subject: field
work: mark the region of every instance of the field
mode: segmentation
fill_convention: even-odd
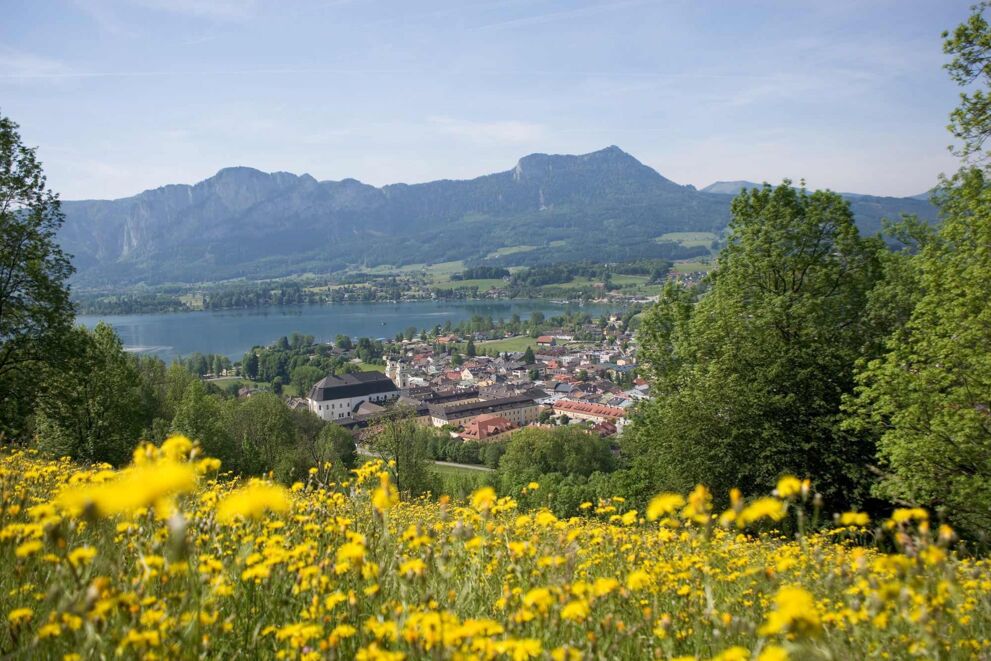
[[[360,370],[364,372],[374,371],[383,372],[385,371],[385,366],[383,365],[361,362],[357,364]]]
[[[1,454],[0,598],[5,622],[0,628],[0,649],[6,659],[52,658],[469,659],[700,659],[777,661],[783,659],[986,659],[991,652],[991,564],[984,558],[959,557],[952,551],[953,531],[932,523],[924,509],[898,509],[886,521],[871,522],[861,513],[845,513],[820,533],[801,532],[813,489],[796,479],[783,477],[774,496],[735,501],[727,512],[712,512],[709,492],[700,486],[688,495],[660,494],[641,512],[616,499],[583,505],[585,516],[563,521],[540,507],[542,492],[535,482],[510,498],[481,487],[466,500],[400,500],[385,465],[370,461],[344,483],[323,467],[289,489],[263,481],[243,482],[217,477],[218,463],[201,457],[193,444],[178,436],[158,448],[143,445],[135,454],[137,463],[121,472],[48,460],[23,452]]]
[[[675,242],[685,247],[699,247],[697,246],[709,247],[714,240],[718,239],[716,234],[709,232],[670,232],[657,237],[657,241],[661,242],[668,241]]]
[[[528,346],[536,351],[536,339],[526,336],[519,336],[498,340],[485,341],[478,344],[478,348],[483,348],[489,351],[506,352],[524,352]]]
[[[703,261],[681,261],[674,263],[673,268],[674,272],[678,273],[707,272],[712,269],[713,265],[711,262]]]

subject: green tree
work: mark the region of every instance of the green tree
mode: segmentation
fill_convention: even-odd
[[[596,472],[611,472],[615,467],[615,461],[608,442],[595,434],[590,434],[579,427],[561,427],[550,430],[535,428],[526,428],[514,434],[508,444],[505,452],[500,459],[497,478],[502,492],[509,494],[519,493],[521,488],[533,480],[539,482],[548,474],[588,476]]]
[[[278,396],[271,393],[257,393],[242,401],[232,401],[226,408],[226,425],[233,438],[234,446],[239,456],[238,460],[240,472],[251,475],[258,475],[276,469],[285,454],[291,452],[295,437],[291,418],[288,409]]]
[[[878,493],[897,501],[943,509],[945,516],[972,536],[988,537],[991,527],[991,355],[991,252],[991,186],[980,169],[971,169],[960,175],[942,199],[943,222],[937,239],[928,243],[918,258],[919,284],[923,293],[904,328],[889,336],[887,355],[869,363],[859,375],[860,389],[852,408],[860,414],[858,429],[871,429],[880,433],[878,448],[886,470]]]
[[[430,457],[429,446],[436,431],[416,424],[412,413],[399,407],[382,417],[379,430],[372,438],[369,445],[372,453],[387,462],[392,462],[390,470],[398,490],[404,498],[414,497],[424,493],[436,491],[436,479],[429,469]]]
[[[473,339],[469,337],[466,347],[466,355],[469,357],[474,357],[477,355],[476,346]]]
[[[205,454],[221,461],[222,469],[237,472],[242,470],[241,455],[227,426],[227,405],[217,396],[208,394],[203,382],[194,378],[188,381],[183,393],[177,404],[171,429],[173,433],[182,434],[200,443]],[[178,388],[178,380],[169,386]],[[237,406],[233,401],[228,406]]]
[[[881,311],[895,310],[901,315],[909,308],[908,321],[888,337],[886,355],[867,364],[858,376],[860,388],[850,407],[858,416],[853,425],[879,433],[878,447],[884,473],[877,492],[893,500],[935,508],[967,535],[987,543],[991,537],[991,311],[991,186],[985,142],[991,133],[991,28],[984,16],[989,3],[976,5],[971,16],[951,34],[945,33],[944,50],[954,58],[947,66],[952,78],[967,89],[951,116],[950,130],[963,144],[956,149],[966,165],[955,177],[945,182],[935,198],[941,209],[942,222],[936,236],[924,242],[919,255],[904,266],[891,289],[902,294]],[[915,306],[904,304],[916,294]]]
[[[531,346],[527,346],[525,351],[523,355],[523,362],[528,365],[533,365],[536,361],[533,349]]]
[[[73,270],[68,258],[57,245],[56,234],[64,220],[57,195],[48,190],[45,177],[34,150],[23,145],[14,122],[0,115],[0,394],[0,440],[22,438],[43,381],[38,376],[45,365],[56,364],[66,355],[64,339],[71,331],[74,315],[69,299],[67,280]]]
[[[640,474],[651,475],[656,488],[683,491],[704,482],[722,497],[735,485],[748,493],[766,492],[784,472],[812,478],[834,507],[862,503],[868,498],[874,450],[871,436],[849,432],[840,427],[842,396],[852,391],[855,362],[878,341],[864,314],[868,293],[879,277],[880,240],[860,238],[847,203],[836,193],[795,191],[787,181],[776,188],[767,187],[742,193],[732,203],[731,235],[705,291],[696,303],[690,293],[666,286],[659,303],[644,314],[640,332],[644,360],[650,365],[655,399],[641,406],[624,444]]]
[[[102,461],[117,465],[126,463],[140,438],[145,419],[137,370],[124,352],[119,339],[109,325],[101,323],[91,332],[79,326],[68,332],[64,339],[69,350],[58,366],[48,369],[45,374],[45,390],[38,400],[37,420],[39,445],[44,450],[56,455],[66,455],[84,461]]]

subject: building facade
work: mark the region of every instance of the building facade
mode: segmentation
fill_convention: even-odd
[[[348,422],[356,415],[360,406],[364,403],[384,404],[398,399],[400,394],[399,389],[393,381],[380,372],[360,372],[341,376],[327,376],[312,387],[307,401],[309,410],[324,420],[334,422]]]

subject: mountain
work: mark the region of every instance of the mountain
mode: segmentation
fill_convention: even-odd
[[[701,193],[707,193],[737,195],[745,189],[761,188],[762,184],[758,184],[753,182],[742,180],[734,181],[717,181],[701,189]]]
[[[74,284],[81,289],[147,284],[204,282],[236,278],[267,278],[310,272],[327,273],[347,268],[465,260],[474,263],[507,265],[590,259],[616,261],[640,258],[687,258],[707,253],[707,248],[656,240],[665,233],[687,231],[721,232],[729,220],[729,194],[711,194],[672,182],[615,146],[584,155],[533,154],[520,159],[513,169],[468,180],[444,180],[412,185],[395,184],[377,188],[352,179],[325,181],[284,172],[266,173],[247,167],[226,168],[196,185],[169,185],[120,200],[64,201],[66,221],[59,238],[78,269]],[[871,197],[855,211],[863,228],[875,232],[881,217],[928,208],[927,219],[936,215],[926,201]],[[500,248],[518,248],[496,254]]]

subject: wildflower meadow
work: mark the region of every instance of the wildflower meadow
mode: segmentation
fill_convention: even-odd
[[[359,467],[348,482],[330,482],[320,468],[290,488],[259,480],[245,482],[218,475],[219,461],[199,456],[197,445],[175,436],[159,447],[143,444],[125,470],[45,460],[29,452],[7,453],[0,460],[0,545],[3,618],[0,651],[4,658],[121,658],[593,659],[743,659],[986,658],[991,654],[991,563],[953,551],[954,533],[920,509],[896,510],[890,520],[873,522],[860,512],[842,513],[832,525],[809,532],[813,484],[790,477],[782,479],[774,495],[745,500],[734,491],[730,510],[713,513],[710,494],[701,486],[688,495],[660,494],[643,512],[627,508],[622,499],[582,505],[586,515],[562,521],[546,510],[520,512],[515,500],[483,487],[461,504],[448,499],[401,501],[386,466],[376,460]]]

